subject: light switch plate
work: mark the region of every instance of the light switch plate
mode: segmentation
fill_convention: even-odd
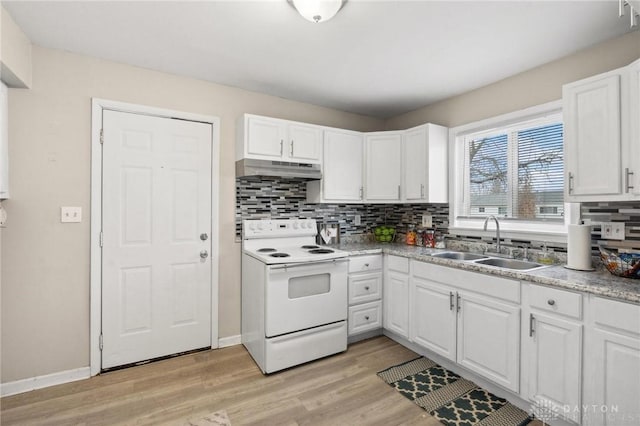
[[[423,215],[422,218],[422,226],[425,227],[432,227],[432,216],[430,215]]]
[[[82,207],[67,207],[63,206],[61,209],[61,223],[78,223],[82,221]]]
[[[604,222],[601,226],[601,236],[603,239],[624,240],[625,238],[625,224],[620,222]]]

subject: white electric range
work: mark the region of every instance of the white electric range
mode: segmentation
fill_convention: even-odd
[[[275,220],[243,220],[242,261],[242,342],[264,373],[270,373],[346,350],[347,344],[347,295],[348,253],[339,250],[315,245],[317,230],[315,219],[279,219]]]

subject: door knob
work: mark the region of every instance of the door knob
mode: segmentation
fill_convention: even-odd
[[[201,235],[200,233],[200,238],[202,241],[206,241],[208,238],[208,234],[206,233],[202,233]]]
[[[200,256],[202,259],[206,259],[208,256],[208,252],[207,250],[203,250],[200,252]]]

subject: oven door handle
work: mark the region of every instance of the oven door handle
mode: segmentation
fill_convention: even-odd
[[[347,258],[339,258],[337,259],[333,259],[322,261],[303,262],[299,263],[288,264],[274,265],[270,265],[269,269],[273,270],[284,269],[289,269],[297,267],[306,267],[324,264],[330,263],[333,264],[347,262],[350,260]]]

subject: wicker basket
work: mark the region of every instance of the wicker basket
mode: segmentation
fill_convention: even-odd
[[[622,253],[618,254],[600,247],[600,256],[604,265],[611,274],[621,277],[637,279],[640,279],[640,253]]]

